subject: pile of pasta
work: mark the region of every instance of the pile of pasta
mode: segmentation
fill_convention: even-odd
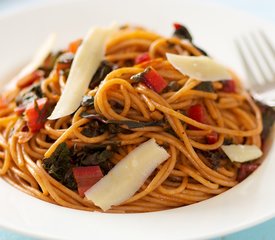
[[[166,60],[166,53],[197,56],[206,54],[190,42],[175,35],[167,38],[142,28],[125,26],[109,39],[106,46],[105,61],[112,65],[112,69],[97,86],[87,89],[86,96],[93,97],[94,106],[89,108],[84,105],[80,106],[75,113],[56,120],[44,120],[42,128],[35,132],[29,130],[26,116],[18,111],[18,97],[27,88],[21,83],[11,90],[2,93],[2,103],[0,113],[0,173],[3,179],[20,190],[44,201],[70,208],[92,211],[102,211],[97,206],[57,180],[45,168],[43,163],[45,156],[50,157],[61,143],[66,143],[69,148],[81,148],[87,146],[117,144],[114,152],[108,160],[113,167],[134,149],[141,144],[152,138],[169,153],[170,157],[156,169],[133,196],[118,206],[113,206],[108,212],[148,212],[174,208],[199,202],[220,194],[239,183],[238,175],[242,164],[230,161],[221,151],[220,147],[228,141],[235,144],[247,144],[261,147],[261,140],[260,136],[262,129],[261,113],[254,101],[242,87],[236,75],[231,72],[234,85],[233,91],[226,91],[224,82],[218,81],[207,83],[210,90],[202,88],[203,83],[180,73]],[[41,93],[53,107],[57,103],[64,89],[68,74],[57,67],[60,57],[53,60],[52,67],[46,70],[45,65],[49,64],[49,57],[39,71],[45,72],[38,79],[29,85],[27,89],[39,83]],[[102,123],[95,118],[84,117],[92,114],[111,121],[132,121],[142,123],[156,123],[133,128],[123,124],[119,126],[121,131],[110,132],[107,127],[95,136],[87,136],[83,130],[89,127],[92,121]],[[136,82],[133,76],[142,72],[149,67],[155,69],[169,85],[160,94],[141,82]],[[200,122],[188,115],[191,106],[202,106],[205,121]],[[67,49],[61,51],[63,55],[71,50]],[[66,63],[68,72],[71,65]],[[73,57],[75,50],[70,51]]]

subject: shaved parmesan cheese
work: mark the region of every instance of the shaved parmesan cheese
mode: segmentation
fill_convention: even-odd
[[[221,147],[224,152],[229,158],[232,162],[239,162],[241,163],[249,161],[254,160],[262,156],[263,153],[262,153],[261,149],[256,146],[257,145],[237,145],[231,144],[233,145],[222,145]]]
[[[30,63],[21,70],[12,80],[13,83],[17,82],[17,81],[36,70],[40,67],[51,52],[56,38],[56,35],[53,33],[49,35],[46,40],[36,53]]]
[[[168,60],[172,65],[176,69],[183,74],[195,79],[202,81],[209,81],[228,80],[232,78],[227,69],[222,65],[216,62],[212,59],[208,57],[204,56],[187,56],[171,54],[167,53],[166,55]]]
[[[77,51],[73,61],[67,81],[63,92],[54,110],[49,118],[47,118],[51,120],[60,118],[68,115],[74,112],[80,105],[82,98],[87,90],[92,77],[95,73],[104,57],[105,45],[106,41],[116,28],[115,27],[107,28],[98,28],[92,28],[88,33]]]
[[[94,185],[87,191],[85,192],[85,196],[95,204],[105,211],[109,209],[114,205],[118,205],[133,196],[155,169],[158,166],[167,159],[169,158],[169,155],[164,148],[160,147],[156,142],[155,139],[151,139],[136,148],[125,157],[105,176]]]

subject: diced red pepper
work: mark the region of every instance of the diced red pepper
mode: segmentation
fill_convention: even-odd
[[[197,104],[193,105],[189,108],[187,112],[188,116],[188,117],[192,118],[192,119],[202,123],[206,122],[205,121],[205,112],[204,107],[200,104]]]
[[[41,79],[44,75],[43,71],[38,70],[36,71],[35,71],[27,75],[20,79],[17,83],[17,87],[21,89],[29,86],[36,81]]]
[[[70,43],[68,47],[68,51],[74,54],[76,53],[78,49],[82,42],[82,39],[78,39]]]
[[[206,136],[207,143],[209,144],[213,144],[217,142],[218,140],[218,136],[217,132],[212,132]]]
[[[182,25],[179,23],[173,23],[173,25],[175,29],[176,30],[180,30],[178,29],[182,28]]]
[[[145,62],[151,60],[151,59],[148,52],[144,52],[146,53],[143,53],[139,55],[135,58],[135,64],[139,64],[143,62]]]
[[[150,67],[147,67],[143,73],[142,78],[143,76],[143,81],[145,84],[145,85],[158,93],[160,93],[162,92],[164,88],[166,88],[168,84],[167,83],[162,77],[154,68]]]
[[[247,163],[243,163],[240,168],[238,172],[238,173],[237,179],[239,182],[244,180],[246,178],[258,168],[259,164],[251,162]]]
[[[205,111],[204,107],[200,104],[196,104],[192,106],[188,109],[187,114],[189,118],[193,118],[192,119],[201,123],[205,123],[206,119],[205,118]],[[195,130],[197,130],[197,127],[190,125],[189,124],[190,129]]]
[[[103,174],[99,166],[89,166],[85,167],[77,167],[73,168],[73,174],[76,181],[78,187],[78,191],[79,195],[83,197],[85,192],[101,179],[103,176]]]
[[[234,80],[226,80],[222,82],[223,85],[222,90],[223,92],[232,93],[236,92],[236,85]]]
[[[38,131],[43,127],[45,122],[47,118],[48,111],[47,106],[48,99],[46,98],[41,98],[34,101],[34,102],[27,105],[25,113],[26,114],[27,124],[30,130],[30,131],[34,133]]]

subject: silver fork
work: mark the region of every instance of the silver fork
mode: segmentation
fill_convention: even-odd
[[[240,56],[246,72],[249,81],[249,85],[250,91],[253,96],[256,100],[260,101],[272,107],[275,107],[275,50],[270,41],[262,30],[257,33],[258,34],[252,33],[248,36],[244,36],[239,39],[235,41],[236,46]]]

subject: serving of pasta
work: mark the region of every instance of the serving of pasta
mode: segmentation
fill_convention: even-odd
[[[206,52],[195,45],[191,35],[185,26],[175,23],[172,37],[164,37],[141,27],[127,26],[104,28],[93,28],[84,38],[71,42],[68,47],[56,52],[51,49],[52,36],[48,39],[32,62],[16,76],[16,86],[2,92],[0,102],[0,173],[3,179],[20,190],[42,200],[65,207],[83,210],[119,213],[147,212],[164,210],[188,205],[200,202],[220,194],[235,186],[253,172],[261,164],[262,148],[268,132],[274,121],[274,116],[268,108],[255,102],[234,73],[212,59]],[[271,120],[267,123],[263,119],[263,112]]]

